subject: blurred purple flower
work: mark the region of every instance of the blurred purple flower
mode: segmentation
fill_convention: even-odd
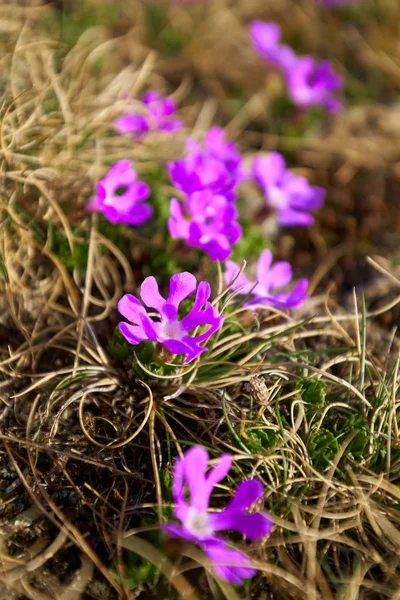
[[[176,199],[172,199],[170,207],[171,216],[168,222],[168,227],[172,237],[184,239],[188,245],[197,247],[208,253],[211,259],[223,261],[231,254],[231,247],[241,238],[241,228],[237,220],[238,212],[234,204],[221,195],[216,195],[207,190],[195,192],[189,196],[183,204]]]
[[[195,276],[187,271],[172,276],[170,280],[170,291],[166,300],[160,295],[158,285],[155,278],[151,276],[146,278],[141,285],[140,295],[142,302],[136,297],[130,294],[124,295],[118,303],[118,311],[131,323],[119,322],[119,329],[129,343],[134,345],[146,340],[162,343],[171,353],[187,355],[183,363],[190,362],[208,349],[199,345],[206,340],[222,326],[224,317],[219,315],[218,309],[212,306],[208,299],[211,293],[210,286],[207,282],[200,282],[198,286]],[[190,295],[195,292],[197,287],[197,291],[193,306],[186,316],[179,320],[178,314],[180,303]],[[210,325],[207,331],[193,337],[188,334],[201,325]],[[142,303],[158,312],[160,320],[154,321],[148,314]]]
[[[221,512],[208,512],[211,493],[216,484],[225,478],[231,467],[232,459],[231,455],[222,455],[218,463],[206,474],[209,458],[208,452],[203,447],[197,446],[187,451],[183,458],[179,458],[175,463],[172,493],[176,506],[173,515],[182,523],[180,525],[170,522],[163,527],[170,536],[198,543],[211,560],[216,574],[223,579],[235,584],[241,584],[244,579],[253,577],[258,571],[251,567],[251,562],[246,555],[228,546],[224,537],[215,534],[226,529],[234,530],[244,535],[250,540],[258,540],[269,534],[272,528],[272,522],[269,516],[260,512],[250,514],[246,511],[256,502],[262,498],[264,493],[263,486],[259,479],[253,479],[241,482],[228,506]],[[186,500],[186,485],[189,490],[190,500]]]
[[[269,22],[255,21],[250,26],[250,36],[254,46],[267,61],[279,67],[285,76],[290,96],[297,106],[305,108],[315,105],[322,105],[328,110],[338,110],[342,105],[342,99],[335,97],[335,93],[343,86],[343,79],[333,72],[332,64],[328,60],[318,62],[310,56],[297,57],[292,49],[284,44],[280,44],[281,32],[279,25]]]
[[[176,110],[176,105],[174,100],[170,97],[163,97],[156,91],[152,90],[145,93],[142,97],[142,101],[145,109],[144,114],[128,113],[120,117],[115,121],[115,125],[119,133],[124,134],[133,134],[139,137],[145,133],[152,131],[165,131],[169,132],[178,130],[183,126],[181,121],[172,117]]]
[[[320,0],[322,3],[328,6],[344,5],[347,4],[356,3],[360,0]]]
[[[237,151],[234,143],[225,141],[225,134],[223,129],[215,127],[209,130],[205,137],[203,149],[195,140],[188,140],[187,145],[189,152],[187,156],[168,165],[169,173],[174,186],[189,195],[197,191],[208,189],[217,194],[222,194],[229,200],[233,201],[237,198],[235,188],[246,176],[242,166],[242,157]]]
[[[257,266],[257,282],[250,282],[243,272],[232,286],[232,292],[241,288],[240,295],[251,295],[252,297],[243,304],[249,307],[256,304],[267,305],[282,309],[288,309],[300,307],[309,296],[306,292],[308,285],[308,279],[301,279],[295,287],[289,292],[278,292],[274,290],[281,288],[289,284],[292,279],[292,269],[289,263],[285,261],[281,261],[272,265],[273,259],[272,253],[268,250],[264,250],[260,255]],[[240,271],[239,265],[232,261],[226,261],[225,282],[228,284],[232,282]]]
[[[131,166],[131,161],[127,160],[120,160],[113,165],[107,174],[102,180],[98,182],[96,189],[96,196],[89,201],[86,208],[91,212],[102,212],[107,219],[112,223],[125,223],[133,226],[142,225],[151,217],[153,210],[145,201],[150,196],[150,189],[148,185],[140,181],[136,181],[136,172]]]
[[[280,44],[281,32],[280,27],[276,23],[259,21],[256,21],[250,24],[250,36],[253,44],[257,51],[269,62],[279,67],[283,70],[288,70],[296,60],[296,56],[293,50],[288,45]]]
[[[287,169],[283,156],[276,152],[272,152],[265,156],[259,156],[255,158],[253,165],[253,176],[256,182],[262,187],[266,197],[267,204],[276,209],[280,226],[307,226],[314,222],[314,218],[308,211],[317,209],[322,206],[326,192],[324,188],[310,185],[304,177],[295,175]]]
[[[296,60],[287,74],[288,87],[292,98],[297,106],[306,108],[315,105],[322,105],[328,110],[334,111],[342,107],[342,100],[333,95],[343,86],[343,79],[332,71],[332,64],[328,61],[322,61],[318,64],[312,57],[306,56]]]

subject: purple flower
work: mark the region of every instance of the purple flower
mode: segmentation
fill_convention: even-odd
[[[328,110],[334,111],[342,107],[342,99],[334,97],[334,93],[342,87],[344,80],[333,72],[331,63],[325,60],[318,63],[311,57],[307,56],[297,59],[287,74],[288,87],[292,98],[298,107],[309,107],[315,105],[322,105]]]
[[[151,276],[146,278],[141,285],[140,297],[144,305],[155,310],[159,313],[159,320],[155,321],[151,318],[138,298],[130,294],[124,295],[118,303],[118,311],[133,324],[123,322],[119,323],[119,329],[130,344],[137,344],[145,340],[149,340],[163,344],[171,353],[186,355],[185,363],[194,359],[208,349],[199,345],[207,339],[222,326],[224,318],[208,300],[210,293],[210,285],[204,281],[199,283],[193,307],[181,320],[178,315],[180,303],[196,290],[197,284],[195,276],[188,272],[182,272],[172,276],[170,280],[170,290],[167,300],[161,296],[155,278]],[[188,334],[201,325],[210,325],[207,331],[193,337]]]
[[[189,153],[185,158],[169,164],[168,169],[173,185],[190,196],[194,192],[207,189],[216,194],[222,194],[229,200],[233,201],[237,198],[235,188],[246,176],[242,166],[242,157],[237,151],[234,144],[225,141],[223,128],[211,128],[205,137],[203,150],[194,140],[188,140],[187,145]]]
[[[283,156],[276,152],[272,152],[265,156],[259,156],[255,158],[253,165],[253,176],[257,183],[262,187],[266,197],[267,204],[277,210],[280,226],[307,226],[314,222],[314,218],[308,211],[315,210],[322,206],[326,192],[323,187],[311,186],[304,177],[295,175],[287,169]]]
[[[216,484],[226,477],[232,463],[232,456],[222,455],[217,465],[206,474],[209,458],[208,452],[202,447],[196,446],[187,451],[182,459],[178,459],[175,464],[172,492],[176,506],[173,514],[182,524],[168,523],[163,527],[171,536],[198,543],[211,560],[216,574],[231,583],[240,584],[244,579],[253,577],[256,572],[247,556],[237,550],[229,548],[224,538],[215,534],[224,530],[234,530],[244,535],[250,540],[258,540],[269,534],[272,527],[272,521],[268,515],[261,513],[248,514],[247,510],[256,502],[262,498],[264,493],[263,486],[260,480],[256,479],[241,482],[228,506],[221,512],[208,512],[211,493]],[[188,487],[190,499],[186,500],[186,486]]]
[[[212,261],[224,261],[231,253],[231,249],[241,236],[241,227],[237,221],[238,212],[234,204],[221,195],[215,195],[209,190],[195,192],[182,204],[176,199],[171,200],[170,208],[171,216],[168,222],[169,231],[172,237],[184,239],[188,245],[197,247],[208,253]]]
[[[260,255],[257,266],[257,282],[250,282],[243,272],[231,288],[234,291],[241,289],[240,294],[254,296],[243,304],[246,306],[251,306],[255,304],[265,304],[281,309],[287,309],[300,307],[309,296],[306,292],[308,285],[308,279],[301,279],[295,287],[289,292],[277,292],[276,289],[283,287],[290,283],[292,279],[292,269],[289,263],[285,261],[277,262],[272,267],[273,256],[269,250],[264,250]],[[240,271],[239,265],[232,261],[226,261],[225,281],[227,284],[231,283]]]
[[[181,121],[172,117],[176,110],[176,105],[173,99],[169,97],[162,98],[158,92],[153,90],[145,93],[142,98],[143,105],[145,110],[143,115],[134,113],[128,113],[120,117],[115,121],[115,125],[120,134],[134,134],[139,137],[145,133],[152,131],[176,131],[182,127]]]
[[[92,212],[102,212],[107,219],[113,223],[125,223],[135,226],[144,224],[151,216],[153,212],[152,208],[144,202],[150,196],[150,189],[148,185],[140,181],[136,181],[136,172],[131,166],[131,161],[127,160],[120,160],[113,165],[105,177],[97,184],[95,197],[91,199],[87,205],[87,209]]]
[[[280,44],[281,32],[279,25],[275,23],[269,22],[255,21],[250,26],[250,36],[253,44],[257,51],[269,62],[285,70],[289,69],[296,60],[296,56],[293,50],[287,45]]]
[[[321,0],[325,5],[330,6],[342,5],[347,4],[355,3],[359,0]]]
[[[250,26],[250,34],[253,44],[260,54],[269,62],[279,67],[286,78],[289,94],[296,105],[300,107],[305,108],[315,105],[322,105],[328,110],[336,110],[342,106],[342,101],[334,95],[343,85],[343,79],[334,73],[330,62],[325,60],[318,63],[312,56],[297,57],[291,48],[280,43],[281,31],[279,25],[269,22],[255,21]]]

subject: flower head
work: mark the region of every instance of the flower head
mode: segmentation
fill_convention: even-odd
[[[285,161],[282,155],[276,152],[272,152],[265,156],[259,156],[254,160],[253,169],[253,177],[262,188],[265,194],[267,204],[276,209],[280,225],[285,226],[309,226],[315,219],[307,212],[322,207],[326,191],[321,187],[311,186],[305,178],[294,174],[286,169]]]
[[[195,140],[187,140],[187,147],[189,151],[187,156],[168,165],[169,173],[174,186],[189,196],[197,191],[208,189],[215,194],[223,195],[229,200],[234,201],[236,197],[235,186],[246,177],[242,165],[242,157],[237,151],[234,144],[224,140],[224,131],[220,128],[211,128],[205,137],[203,149]]]
[[[237,221],[238,213],[234,203],[228,201],[225,196],[214,194],[209,190],[195,192],[182,204],[176,199],[172,199],[170,207],[171,214],[168,224],[171,237],[184,239],[188,245],[199,248],[208,253],[211,259],[223,261],[231,254],[233,245],[241,238],[241,227]]]
[[[253,296],[243,304],[249,307],[256,304],[263,304],[275,307],[281,309],[288,309],[300,307],[309,296],[306,292],[308,285],[308,279],[301,279],[295,287],[289,292],[280,292],[276,290],[285,286],[291,282],[292,278],[292,269],[289,263],[285,261],[278,262],[272,265],[273,258],[272,253],[268,250],[264,250],[260,255],[257,266],[257,282],[250,282],[246,276],[242,273],[232,286],[233,291],[241,289],[239,293],[243,295],[249,295]],[[240,271],[239,265],[232,261],[226,261],[225,282],[228,284],[232,282]]]
[[[279,25],[271,22],[255,21],[250,26],[250,36],[253,44],[256,49],[268,62],[277,66],[284,70],[288,70],[296,60],[296,56],[293,50],[288,45],[280,44],[281,32]]]
[[[257,478],[240,483],[233,498],[223,511],[210,513],[208,510],[211,494],[216,484],[226,477],[232,463],[232,456],[223,454],[217,464],[207,473],[209,457],[208,452],[202,447],[196,446],[187,451],[182,459],[177,460],[174,468],[173,495],[176,506],[174,515],[182,524],[169,523],[164,526],[169,535],[198,543],[212,561],[214,570],[220,577],[233,583],[242,583],[243,579],[253,577],[256,573],[248,558],[237,550],[229,548],[224,538],[216,534],[224,530],[234,530],[244,535],[250,540],[260,539],[269,534],[272,527],[272,522],[269,516],[260,512],[249,514],[247,511],[252,505],[263,497],[264,492],[262,483]],[[189,501],[186,500],[186,486],[189,491]]]
[[[162,97],[155,89],[147,92],[142,96],[143,110],[143,114],[131,113],[124,114],[115,121],[115,125],[120,134],[133,134],[139,137],[145,133],[152,131],[176,131],[182,127],[181,121],[172,117],[176,110],[176,105],[174,100],[169,97]]]
[[[270,63],[279,67],[286,78],[289,94],[296,105],[300,107],[305,108],[315,105],[322,105],[328,110],[335,110],[341,107],[342,103],[341,99],[335,96],[336,92],[343,86],[343,79],[334,73],[331,63],[326,60],[318,63],[312,56],[303,56],[297,57],[292,49],[288,46],[280,43],[281,33],[280,27],[276,23],[257,21],[250,24],[250,35],[254,46],[263,57]]]
[[[319,63],[309,56],[304,56],[296,60],[287,74],[288,87],[292,98],[297,105],[303,107],[307,107],[315,105],[322,105],[328,110],[338,110],[342,105],[342,101],[334,95],[343,85],[343,79],[334,73],[330,62],[325,60]]]
[[[136,180],[136,172],[131,166],[131,161],[127,160],[120,160],[113,165],[107,174],[97,185],[96,192],[96,196],[89,201],[87,209],[92,212],[102,212],[107,219],[113,223],[124,223],[135,226],[144,224],[151,216],[154,210],[144,201],[150,196],[150,189],[147,184]]]
[[[171,353],[186,355],[185,363],[194,359],[208,349],[199,345],[221,327],[224,319],[208,300],[211,292],[209,283],[200,282],[198,286],[195,276],[188,272],[182,272],[172,276],[170,280],[170,290],[167,299],[161,296],[155,278],[151,276],[146,278],[141,285],[140,295],[142,302],[136,297],[130,294],[124,295],[118,303],[118,310],[131,323],[119,322],[119,329],[130,344],[137,344],[145,340],[149,340],[163,344]],[[181,302],[196,291],[197,286],[197,293],[191,310],[181,320],[178,315],[179,307]],[[208,330],[193,337],[188,334],[201,325],[209,325]],[[159,313],[159,320],[153,320],[148,314],[143,304]]]

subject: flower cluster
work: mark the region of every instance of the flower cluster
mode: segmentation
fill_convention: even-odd
[[[182,128],[182,123],[179,119],[173,118],[176,108],[175,101],[169,97],[162,97],[156,90],[151,90],[142,95],[143,110],[143,114],[131,113],[124,114],[115,121],[115,126],[118,132],[122,134],[132,134],[139,137],[148,132],[159,131],[171,132]]]
[[[274,23],[256,21],[250,25],[250,35],[253,45],[268,62],[280,68],[286,78],[289,94],[297,106],[304,108],[316,105],[322,105],[328,110],[335,110],[341,108],[342,102],[335,94],[343,85],[343,79],[334,73],[330,61],[317,62],[312,56],[303,56],[297,57],[291,48],[286,45],[280,43],[281,34],[280,27]]]
[[[240,584],[245,579],[253,577],[256,572],[247,556],[235,549],[229,547],[225,539],[217,533],[224,530],[234,530],[244,535],[250,540],[259,540],[269,534],[272,528],[272,521],[268,515],[258,512],[249,514],[247,510],[256,502],[262,499],[264,491],[261,481],[255,478],[240,483],[233,498],[223,512],[208,512],[210,497],[214,486],[228,475],[233,459],[229,454],[221,456],[218,464],[207,473],[209,458],[208,452],[202,447],[196,446],[187,451],[183,458],[177,460],[174,467],[173,494],[175,505],[174,515],[182,524],[171,523],[165,524],[164,528],[170,536],[198,543],[213,563],[214,572],[220,577],[234,584]],[[186,499],[186,487],[190,495],[189,503]]]
[[[231,254],[231,249],[241,236],[241,228],[237,221],[238,214],[235,204],[237,195],[236,186],[246,177],[242,164],[242,157],[237,151],[234,144],[226,141],[224,131],[220,128],[212,128],[206,135],[203,148],[191,139],[187,144],[189,152],[186,157],[168,165],[169,174],[175,187],[183,192],[183,203],[174,198],[171,202],[171,215],[168,225],[171,237],[184,239],[189,245],[197,247],[207,252],[212,260],[223,260]]]
[[[308,279],[301,279],[295,287],[289,292],[280,292],[276,290],[285,286],[291,282],[292,278],[292,269],[289,263],[285,261],[277,262],[272,266],[273,258],[272,253],[267,249],[262,252],[257,263],[257,282],[250,282],[246,276],[242,273],[236,280],[231,288],[234,291],[241,290],[238,292],[242,295],[250,296],[250,299],[244,302],[244,306],[252,308],[255,305],[269,305],[281,309],[299,308],[309,296],[306,292],[308,285]],[[232,261],[226,261],[225,281],[228,285],[233,281],[240,271],[239,265]]]
[[[187,198],[184,204],[175,199],[171,199],[170,211],[171,215],[168,224],[171,237],[184,239],[188,245],[199,248],[208,253],[212,260],[224,261],[231,253],[231,247],[237,242],[241,235],[241,228],[237,221],[238,212],[234,204],[228,201],[225,196],[217,195],[207,190],[195,192]]]
[[[313,223],[314,219],[308,211],[314,210],[322,206],[326,192],[324,188],[310,185],[304,177],[297,176],[287,169],[283,156],[276,152],[272,152],[265,156],[259,156],[255,158],[253,165],[253,177],[263,190],[265,195],[267,204],[277,211],[278,219],[281,226],[307,226]]]
[[[158,285],[154,277],[147,277],[141,285],[140,296],[143,303],[136,297],[130,294],[124,295],[119,302],[118,310],[130,323],[123,322],[119,323],[119,329],[129,343],[134,345],[146,340],[162,343],[171,353],[186,355],[185,364],[195,358],[208,349],[199,345],[206,340],[221,327],[224,319],[208,300],[211,292],[209,283],[200,282],[198,286],[195,276],[187,271],[172,276],[170,280],[170,288],[167,300],[160,295]],[[180,320],[178,312],[181,302],[197,290],[192,309]],[[149,315],[142,304],[157,311],[160,318],[155,322]],[[204,325],[209,325],[207,331],[191,337],[190,332]]]
[[[107,219],[113,223],[124,223],[135,226],[144,224],[151,216],[153,212],[152,208],[145,202],[151,193],[148,185],[136,179],[136,172],[131,166],[131,161],[127,160],[120,160],[113,165],[105,177],[97,183],[96,194],[87,205],[87,209],[92,212],[102,212]]]

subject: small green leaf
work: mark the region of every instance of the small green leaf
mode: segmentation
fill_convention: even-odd
[[[315,433],[311,435],[309,441],[309,450],[314,466],[318,469],[324,468],[329,465],[329,463],[336,455],[339,449],[339,444],[336,436],[329,430],[322,428]]]
[[[307,416],[311,416],[324,407],[326,400],[326,394],[327,388],[326,383],[318,379],[313,377],[309,378],[300,378],[296,384],[296,389],[298,390],[298,394],[304,403],[304,408]]]

